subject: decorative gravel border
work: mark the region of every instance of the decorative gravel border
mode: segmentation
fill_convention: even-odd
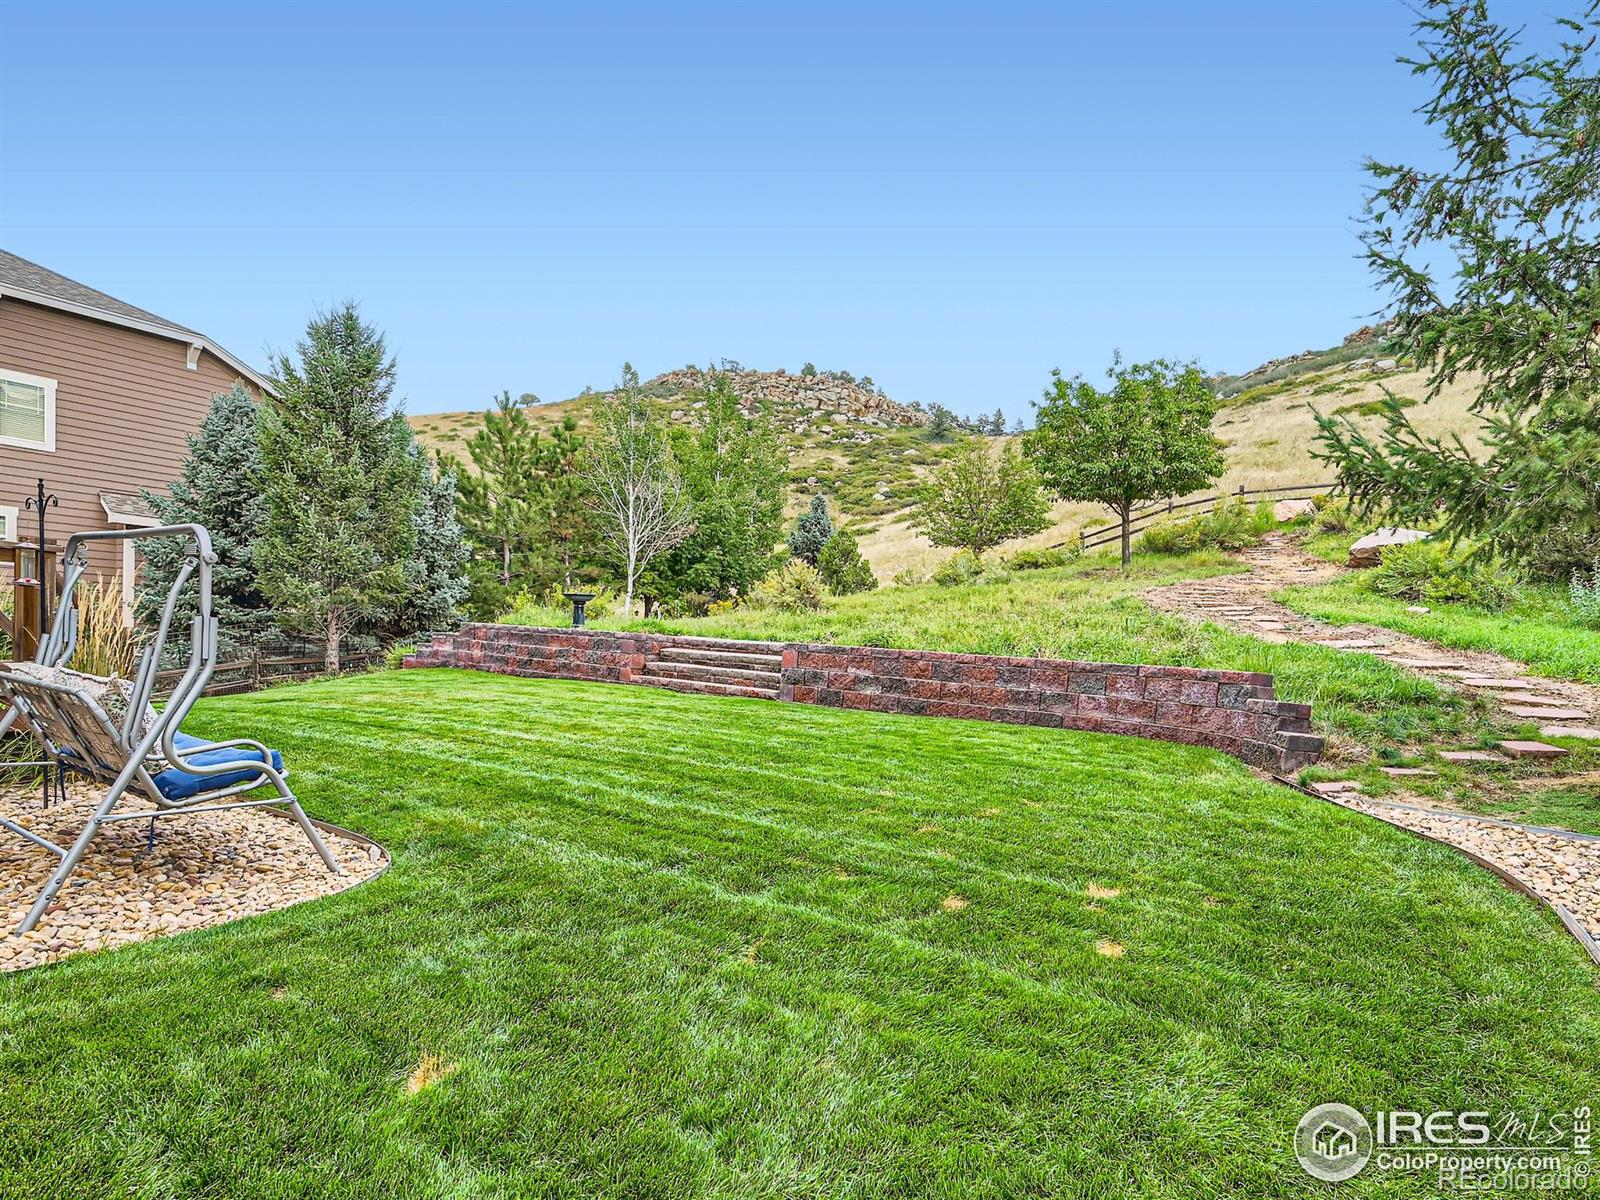
[[[1498,818],[1427,808],[1352,794],[1322,796],[1289,779],[1274,778],[1302,793],[1365,814],[1452,849],[1494,874],[1509,886],[1551,909],[1598,966],[1600,957],[1600,837],[1550,827],[1527,825]]]
[[[331,876],[288,813],[265,807],[156,820],[153,846],[149,841],[150,822],[119,822],[103,827],[35,931],[21,936],[13,932],[58,861],[55,856],[5,832],[0,837],[0,972],[20,970],[81,954],[218,925],[336,893],[378,877],[391,862],[383,848],[362,835],[314,820],[344,873]],[[0,787],[0,812],[62,844],[76,837],[101,793],[80,785],[69,787],[68,801],[43,808],[38,791]]]

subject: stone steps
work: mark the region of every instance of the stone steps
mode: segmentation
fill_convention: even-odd
[[[776,669],[769,671],[746,667],[664,659],[648,661],[645,671],[652,676],[702,681],[769,690],[776,694],[781,683],[781,672]]]
[[[652,674],[648,665],[644,673],[633,676],[633,682],[680,692],[733,696],[748,698],[777,700],[779,694],[777,688],[750,687],[704,680]]]
[[[650,661],[686,663],[727,668],[753,668],[757,670],[775,672],[781,670],[782,658],[781,653],[772,653],[693,646],[666,646],[661,649],[659,657]]]

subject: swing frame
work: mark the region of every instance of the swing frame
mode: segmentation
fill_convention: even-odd
[[[289,772],[265,745],[247,737],[209,743],[179,732],[183,720],[204,692],[218,660],[218,624],[212,597],[212,570],[217,561],[207,529],[197,523],[77,533],[68,540],[63,557],[64,583],[51,627],[32,660],[41,668],[68,668],[78,642],[78,614],[72,597],[88,566],[88,546],[94,542],[183,537],[183,561],[166,598],[157,632],[143,651],[129,688],[125,715],[118,722],[69,674],[50,680],[0,669],[0,698],[8,707],[0,717],[0,737],[23,722],[39,743],[48,764],[107,786],[104,795],[71,847],[64,847],[10,819],[0,818],[0,826],[62,859],[15,932],[32,931],[101,828],[107,824],[277,805],[295,820],[331,874],[343,872],[285,780]],[[156,680],[180,600],[192,579],[197,609],[191,620],[188,666],[161,710],[152,709]],[[115,811],[131,791],[154,804],[154,809]],[[193,794],[173,794],[172,781],[191,788],[193,776],[202,780]],[[271,796],[231,800],[265,786],[273,788]],[[239,750],[237,757],[218,752]]]

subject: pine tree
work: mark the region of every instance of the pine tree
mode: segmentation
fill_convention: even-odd
[[[262,404],[260,429],[267,527],[257,546],[257,577],[283,623],[323,639],[325,668],[337,671],[342,641],[362,622],[380,622],[392,616],[407,596],[409,562],[415,549],[418,473],[409,451],[412,439],[403,417],[392,405],[395,370],[381,335],[363,321],[350,303],[312,320],[297,348],[298,362],[286,355],[277,356],[278,391]]]
[[[798,518],[788,537],[788,544],[792,554],[814,567],[822,550],[834,533],[834,527],[825,498],[819,494],[813,497],[809,511]]]
[[[198,433],[188,437],[188,454],[166,495],[145,490],[142,494],[163,524],[198,523],[207,526],[218,561],[213,570],[213,604],[218,617],[221,654],[231,656],[252,647],[272,625],[272,611],[256,580],[254,548],[266,527],[256,401],[241,383],[215,397]],[[135,610],[143,623],[158,621],[171,585],[183,562],[182,545],[177,539],[153,539],[142,543],[143,561]],[[179,612],[186,618],[194,612],[192,594]]]
[[[568,415],[550,429],[540,461],[544,484],[544,500],[548,516],[546,532],[550,559],[558,572],[560,587],[569,590],[579,583],[592,581],[598,574],[596,563],[600,553],[593,513],[588,503],[581,471],[582,453],[586,438],[578,433],[578,422],[575,416]]]
[[[536,564],[545,540],[545,517],[548,507],[545,449],[524,408],[514,403],[508,390],[498,399],[496,408],[483,413],[483,425],[468,442],[467,450],[475,470],[469,471],[452,461],[447,464],[458,482],[458,514],[474,552],[469,567],[471,608],[478,617],[493,618],[513,591],[542,592],[551,580]]]

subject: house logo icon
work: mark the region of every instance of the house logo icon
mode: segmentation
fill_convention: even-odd
[[[1297,1160],[1306,1172],[1319,1180],[1337,1182],[1351,1178],[1362,1170],[1371,1156],[1373,1143],[1372,1131],[1366,1118],[1355,1109],[1343,1104],[1332,1103],[1314,1106],[1301,1119],[1296,1129],[1294,1143]]]

